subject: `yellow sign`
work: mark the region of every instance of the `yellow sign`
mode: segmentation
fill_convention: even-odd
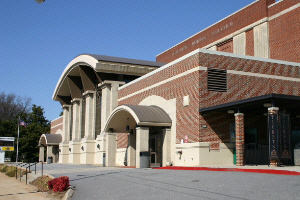
[[[14,151],[14,147],[0,147],[0,151]]]

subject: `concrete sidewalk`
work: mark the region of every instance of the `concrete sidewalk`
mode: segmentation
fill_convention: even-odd
[[[23,182],[21,182],[14,177],[9,177],[4,174],[6,173],[0,173],[0,199],[3,200],[31,200],[35,199],[44,200],[49,199],[46,193],[36,192],[36,188],[29,184],[27,185]]]

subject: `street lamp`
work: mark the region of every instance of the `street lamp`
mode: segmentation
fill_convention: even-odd
[[[42,3],[46,0],[35,0],[36,2],[41,4]]]

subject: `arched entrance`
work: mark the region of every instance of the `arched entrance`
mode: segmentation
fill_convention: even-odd
[[[59,142],[60,144],[62,140],[62,136],[59,134],[42,134],[40,138],[38,146],[40,147],[39,157],[39,161],[41,161],[45,162],[44,150],[45,146],[47,148],[46,152],[46,158],[51,157],[52,157],[53,164],[54,163],[58,163],[59,159]]]
[[[165,166],[167,162],[171,162],[171,149],[171,131],[172,121],[168,114],[161,108],[157,106],[131,105],[121,105],[114,109],[107,121],[104,130],[104,134],[106,141],[106,150],[105,148],[106,155],[105,166],[115,166],[117,145],[117,133],[128,133],[128,145],[125,157],[128,166],[135,166],[138,168],[145,166],[141,163],[141,159],[147,151],[150,157],[149,162],[152,161],[152,167]]]

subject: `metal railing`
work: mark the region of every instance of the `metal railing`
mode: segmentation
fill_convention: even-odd
[[[248,165],[268,165],[270,164],[269,155],[269,146],[264,144],[261,144],[251,143],[249,144],[244,144],[244,154],[245,164]]]
[[[21,182],[22,178],[22,168],[25,168],[26,183],[27,185],[28,177],[28,173],[31,173],[31,168],[29,167],[34,166],[34,171],[36,175],[37,169],[36,171],[36,166],[37,162],[33,162],[35,163],[20,163],[16,165],[16,180],[18,177],[18,166],[19,168],[19,177]],[[42,169],[42,177],[43,175],[43,162],[41,161],[42,166],[41,171]]]

